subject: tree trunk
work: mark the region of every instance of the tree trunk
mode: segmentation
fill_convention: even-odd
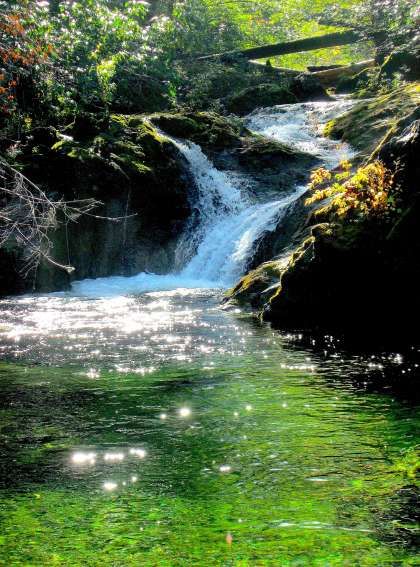
[[[237,51],[211,55],[200,57],[199,60],[218,59],[228,59],[238,57],[243,57],[247,59],[259,59],[288,54],[314,50],[324,48],[356,43],[362,39],[360,35],[351,30],[349,31],[335,33],[309,38],[258,47]]]

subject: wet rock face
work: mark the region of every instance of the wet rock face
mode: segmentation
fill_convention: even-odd
[[[420,69],[419,50],[415,53],[411,53],[405,50],[395,51],[388,56],[383,63],[380,72],[381,76],[385,76],[391,78],[396,74],[402,76],[409,81],[415,81],[420,79]]]
[[[159,136],[155,129],[139,117],[116,116],[112,117],[106,129],[90,132],[91,136],[60,137],[54,134],[55,141],[51,139],[51,132],[35,132],[25,147],[26,175],[56,198],[73,199],[94,198],[102,203],[92,214],[103,218],[84,217],[50,234],[54,244],[54,257],[58,262],[72,265],[76,268],[73,277],[78,279],[116,275],[130,275],[143,271],[166,273],[174,268],[177,240],[191,214],[194,186],[185,161],[177,149],[170,141]],[[69,284],[67,274],[44,262],[38,271],[36,289],[44,291],[61,289]],[[75,135],[80,125],[75,124]],[[120,217],[118,221],[106,220]]]
[[[353,107],[350,111],[331,121],[326,126],[324,134],[334,139],[338,139],[349,143],[364,156],[369,156],[375,149],[387,133],[393,133],[396,125],[414,112],[420,103],[420,91],[418,83],[406,85],[386,94],[367,101],[363,101]]]
[[[281,276],[281,283],[264,308],[263,317],[281,327],[324,329],[342,331],[404,337],[412,331],[411,322],[417,321],[420,314],[420,299],[418,293],[420,285],[420,241],[418,237],[418,220],[420,213],[420,195],[418,185],[420,170],[418,159],[420,147],[420,120],[413,120],[415,112],[400,124],[400,131],[379,149],[377,156],[395,172],[395,195],[399,210],[389,219],[367,220],[358,226],[347,223],[339,225],[327,224],[312,228],[312,237],[299,247]]]
[[[270,83],[249,87],[227,98],[225,104],[227,111],[243,116],[258,108],[268,107],[299,102],[330,100],[325,90],[317,79],[308,74],[303,73],[297,77],[286,80],[279,84]]]
[[[228,98],[225,103],[228,111],[242,116],[247,114],[253,110],[260,107],[266,107],[283,104],[298,102],[298,99],[288,87],[284,85],[266,84],[260,84],[260,85],[249,87]]]
[[[327,93],[317,78],[305,73],[303,73],[292,80],[290,87],[291,92],[293,93],[299,102],[316,101],[327,101],[332,99]]]
[[[391,138],[380,150],[378,156],[390,169],[395,170],[395,183],[406,190],[407,194],[414,194],[418,189],[418,181],[420,178],[420,162],[419,158],[420,152],[420,109],[417,109],[406,121],[408,124],[401,133]],[[418,120],[413,118],[419,117]]]

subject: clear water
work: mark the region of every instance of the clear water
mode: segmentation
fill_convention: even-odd
[[[295,198],[302,188],[292,188],[289,196],[272,203],[254,203],[230,176],[217,171],[197,146],[185,145],[183,149],[197,178],[202,216],[193,238],[192,257],[181,273],[164,276],[141,274],[132,278],[113,277],[75,283],[71,292],[0,300],[0,523],[0,565],[11,566],[271,566],[415,565],[417,558],[411,545],[413,507],[406,504],[412,493],[414,448],[418,440],[416,415],[412,403],[367,389],[371,379],[390,374],[398,381],[418,374],[418,365],[394,353],[372,357],[345,354],[327,337],[321,351],[303,347],[296,336],[282,336],[238,311],[221,309],[221,289],[238,274],[261,231],[274,224],[287,200]],[[292,138],[298,146],[310,137],[319,154],[332,162],[349,149],[323,144],[311,105],[295,105],[288,120],[280,108],[251,116],[256,130],[270,126],[278,139]],[[315,109],[321,118],[334,109],[325,105]],[[292,135],[294,121],[302,120]]]
[[[216,291],[183,289],[97,299],[76,297],[32,297],[1,301],[0,341],[3,361],[0,365],[2,426],[0,510],[1,528],[0,565],[177,565],[415,565],[414,550],[389,542],[395,539],[395,522],[407,522],[395,508],[400,489],[410,483],[395,463],[417,442],[414,407],[389,395],[365,392],[354,377],[365,379],[388,363],[396,375],[408,369],[396,355],[381,358],[345,357],[328,347],[323,354],[297,346],[295,338],[282,336],[236,311],[222,311]]]

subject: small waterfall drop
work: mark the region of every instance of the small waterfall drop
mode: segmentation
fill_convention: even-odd
[[[198,222],[187,229],[179,244],[182,248],[182,255],[188,262],[177,274],[159,275],[143,273],[130,277],[112,277],[74,282],[72,289],[75,294],[99,296],[178,288],[221,288],[230,286],[242,275],[255,244],[264,233],[275,229],[288,206],[305,192],[306,188],[301,186],[294,187],[291,193],[276,200],[262,203],[251,199],[235,174],[218,170],[196,144],[170,138],[187,160],[197,187],[198,199],[196,205]],[[317,156],[329,167],[334,167],[343,159],[348,159],[353,154],[347,145],[329,140],[322,136],[322,127],[329,119],[343,111],[349,103],[341,101],[337,102],[305,103],[279,106],[256,111],[247,118],[247,125],[251,130]]]

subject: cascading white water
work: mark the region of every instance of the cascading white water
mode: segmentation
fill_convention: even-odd
[[[255,111],[248,116],[246,123],[249,129],[298,149],[319,157],[325,165],[331,168],[336,167],[342,160],[351,158],[354,154],[349,146],[343,143],[332,140],[323,136],[323,130],[326,123],[331,119],[347,111],[354,105],[354,101],[341,99],[336,101],[326,102],[315,102],[281,105]]]
[[[303,186],[294,187],[292,193],[281,199],[263,203],[253,201],[236,176],[217,170],[198,145],[188,142],[173,140],[188,162],[197,186],[199,219],[198,225],[181,239],[184,258],[191,256],[185,267],[178,273],[161,276],[143,273],[130,277],[112,277],[76,282],[71,287],[76,294],[98,296],[177,288],[212,288],[230,286],[242,274],[256,241],[267,231],[274,230],[287,206],[299,197],[306,190]],[[342,160],[351,157],[349,146],[323,138],[321,130],[325,122],[345,109],[349,102],[307,103],[279,106],[254,112],[247,119],[249,129],[320,157],[327,166],[334,167]]]

